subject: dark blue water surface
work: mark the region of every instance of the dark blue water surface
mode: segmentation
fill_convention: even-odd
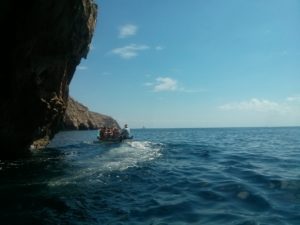
[[[0,161],[0,224],[6,225],[19,224],[54,224],[87,224],[188,224],[273,225],[300,224],[300,128],[254,128],[210,129],[140,129],[132,130],[135,139],[121,144],[102,144],[95,142],[96,131],[60,132],[46,150],[33,152],[32,157],[10,161]]]

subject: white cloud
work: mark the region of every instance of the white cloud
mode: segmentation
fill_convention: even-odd
[[[153,86],[153,90],[156,92],[167,91],[174,91],[178,89],[177,80],[173,79],[169,77],[158,77],[157,79],[156,77],[156,82]]]
[[[143,85],[148,86],[153,86],[154,84],[150,82],[147,82]]]
[[[119,32],[119,38],[126,38],[132,36],[134,36],[136,33],[138,29],[138,27],[132,24],[125,24],[127,25],[122,25],[124,26],[120,27]]]
[[[89,45],[89,50],[95,50],[95,46],[92,44]]]
[[[128,59],[135,57],[138,55],[139,51],[141,51],[149,49],[149,46],[145,45],[130,44],[130,45],[125,46],[120,48],[116,48],[111,51],[111,53],[117,55],[121,57],[121,58]]]
[[[285,99],[289,102],[300,102],[300,95],[295,96],[288,97]]]
[[[162,46],[157,46],[156,45],[155,50],[160,51],[164,49],[164,47]]]
[[[112,74],[109,72],[105,71],[100,74],[103,76],[110,76]]]
[[[192,89],[180,88],[179,90],[186,93],[198,93],[205,92],[208,90],[202,89]]]
[[[280,103],[262,99],[252,98],[251,100],[233,103],[231,103],[225,104],[219,107],[221,110],[232,111],[230,110],[247,111],[266,112],[270,112],[285,113],[290,111],[290,108],[285,104]]]
[[[154,82],[148,82],[144,83],[144,85],[152,88],[152,91],[156,92],[169,91],[174,91],[186,93],[198,93],[207,91],[204,89],[188,89],[184,87],[180,86],[178,81],[172,78],[168,77],[157,77]]]
[[[86,70],[89,69],[85,66],[77,66],[77,69],[80,70]]]

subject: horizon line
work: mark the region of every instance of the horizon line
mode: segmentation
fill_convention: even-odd
[[[233,126],[215,127],[133,127],[130,129],[222,129],[239,128],[300,128],[300,125],[284,125],[282,126]]]

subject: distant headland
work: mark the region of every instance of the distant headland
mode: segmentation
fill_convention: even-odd
[[[89,111],[88,107],[87,107],[70,97],[69,98],[68,103],[66,111],[61,128],[63,130],[83,130],[98,129],[103,126],[110,127],[116,127],[120,129],[120,127],[116,120],[109,116],[94,112]]]

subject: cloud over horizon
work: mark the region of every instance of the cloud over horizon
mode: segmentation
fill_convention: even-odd
[[[219,109],[226,111],[238,110],[239,111],[246,111],[265,112],[269,112],[286,113],[290,111],[290,107],[285,104],[267,100],[263,99],[252,98],[252,99],[245,101],[230,103],[229,103],[219,106]]]
[[[287,101],[290,102],[300,102],[300,95],[295,95],[297,96],[291,96],[286,98]]]

